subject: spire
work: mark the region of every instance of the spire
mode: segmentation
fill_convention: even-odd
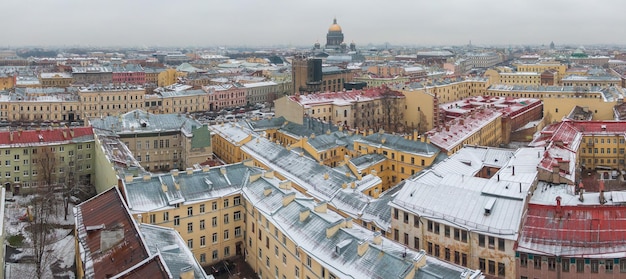
[[[333,20],[333,24],[337,24],[336,16]]]

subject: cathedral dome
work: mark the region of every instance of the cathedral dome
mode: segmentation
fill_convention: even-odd
[[[342,30],[341,28],[337,23],[336,19],[334,19],[333,22],[334,23],[330,26],[328,31],[331,32],[341,32]]]

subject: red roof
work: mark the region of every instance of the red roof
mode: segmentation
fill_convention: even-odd
[[[89,136],[93,138],[93,129],[90,127],[76,127],[72,128],[60,128],[36,130],[10,131],[4,131],[0,132],[0,145],[21,144],[50,143],[70,141],[75,140],[82,137]]]
[[[520,242],[544,245],[559,246],[563,249],[567,247],[582,247],[586,248],[601,247],[609,247],[617,245],[623,245],[626,238],[626,206],[561,206],[560,212],[556,206],[529,204],[527,213],[520,237]]]
[[[159,261],[152,261],[136,266],[134,266],[150,258],[149,253],[128,210],[125,205],[117,188],[113,188],[77,206],[76,225],[80,245],[84,248],[84,254],[80,257],[84,262],[85,273],[90,274],[95,278],[107,278],[122,273],[127,273],[130,268],[141,270],[142,277],[131,276],[126,278],[168,278],[167,272],[163,269]]]

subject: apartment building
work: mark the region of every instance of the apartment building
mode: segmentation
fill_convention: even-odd
[[[496,146],[503,142],[502,117],[502,113],[494,109],[481,107],[476,109],[470,113],[468,117],[458,119],[454,121],[449,121],[442,127],[438,127],[428,132],[424,135],[428,138],[431,143],[439,148],[448,155],[451,155],[462,149],[466,145],[473,145]]]
[[[142,109],[144,104],[145,89],[137,86],[115,86],[108,83],[105,85],[92,85],[88,87],[81,87],[78,91],[78,96],[80,101],[79,114],[83,120],[94,117],[112,116],[138,109]]]
[[[452,278],[484,278],[480,271],[465,269],[442,262],[426,255],[423,250],[416,252],[394,242],[383,238],[379,232],[373,232],[354,223],[352,218],[346,218],[329,210],[326,202],[317,202],[303,196],[291,187],[290,181],[275,182],[259,175],[250,177],[250,182],[241,189],[246,202],[245,210],[246,216],[246,245],[245,259],[262,278],[419,278],[423,276],[446,276]]]
[[[134,218],[146,224],[152,224],[177,230],[195,257],[201,265],[208,265],[238,255],[243,255],[246,243],[244,237],[245,226],[244,221],[245,209],[243,205],[244,201],[241,194],[241,188],[252,175],[261,174],[262,170],[254,167],[250,164],[239,163],[215,168],[189,169],[185,171],[172,170],[167,174],[153,175],[147,174],[142,177],[127,176],[123,182],[123,193],[127,200],[129,209]]]
[[[118,116],[113,116],[89,119],[89,123],[96,129],[97,133],[114,133],[122,140],[145,170],[166,171],[173,169],[184,169],[205,162],[212,157],[211,138],[207,127],[186,115],[174,114],[152,114],[139,110],[135,110]]]
[[[42,87],[58,87],[65,88],[70,86],[73,82],[73,78],[71,73],[63,72],[55,72],[51,73],[40,73],[39,75],[40,83]]]
[[[14,87],[16,82],[16,78],[14,75],[10,74],[0,73],[0,90],[6,90]]]
[[[440,153],[440,149],[435,145],[430,143],[427,137],[422,138],[408,139],[398,135],[387,134],[382,132],[372,134],[354,139],[354,149],[358,154],[379,155],[383,156],[367,156],[363,159],[353,158],[347,166],[358,176],[362,174],[374,173],[382,179],[382,192],[387,190],[413,175],[429,167],[435,163]]]
[[[479,78],[474,79],[455,79],[437,80],[429,82],[413,83],[393,86],[394,89],[399,90],[406,98],[404,110],[404,124],[407,131],[416,130],[421,134],[434,128],[443,123],[444,120],[439,109],[439,104],[461,100],[473,96],[482,96],[489,85],[488,79]]]
[[[286,96],[275,101],[277,116],[282,116],[289,121],[302,124],[304,117],[313,117],[325,122],[361,130],[373,129],[377,130],[381,128],[390,131],[396,131],[402,128],[402,119],[404,119],[405,98],[403,94],[385,87],[362,90],[354,90],[342,92],[335,92]]]
[[[209,110],[210,106],[209,101],[210,96],[204,90],[174,90],[172,91],[164,91],[156,92],[153,94],[145,95],[145,102],[144,107],[149,113],[162,114],[183,113],[203,111]]]
[[[0,95],[0,119],[9,122],[66,122],[77,121],[82,119],[80,112],[80,101],[76,93],[64,88],[16,88],[14,92]]]
[[[603,88],[597,87],[583,88],[571,86],[534,86],[512,85],[504,85],[499,84],[493,85],[486,89],[484,94],[491,96],[522,98],[533,98],[543,100],[544,114],[546,121],[553,122],[559,121],[570,113],[571,109],[576,106],[586,107],[589,111],[593,112],[593,120],[609,120],[614,118],[613,111],[613,107],[623,101],[624,97],[624,92],[622,88],[616,87]]]
[[[206,86],[202,89],[207,92],[209,96],[208,95],[209,110],[213,111],[217,111],[221,110],[225,108],[232,108],[240,106],[244,106],[247,104],[246,89],[242,85],[238,84],[226,84],[222,85],[216,85]]]
[[[557,81],[566,76],[566,72],[568,69],[568,65],[559,62],[553,61],[541,61],[543,62],[514,64],[517,69],[517,71],[522,72],[527,72],[542,73],[548,71],[555,71],[557,74]]]
[[[536,187],[537,171],[536,167],[541,159],[536,155],[544,148],[525,148],[518,151],[485,147],[468,147],[459,150],[456,154],[413,179],[406,180],[405,185],[395,196],[391,202],[392,212],[391,226],[393,231],[392,236],[394,240],[414,249],[425,249],[429,255],[473,269],[479,269],[490,278],[512,278],[516,276],[515,245],[521,229],[522,218],[528,198],[527,193]]]
[[[109,84],[113,82],[112,73],[112,68],[103,66],[78,66],[76,67],[72,67],[72,76],[76,84],[88,85],[93,84]]]
[[[64,187],[72,187],[76,185],[66,185],[70,183],[78,185],[93,185],[95,169],[95,150],[93,130],[89,127],[73,127],[71,128],[52,128],[46,129],[1,131],[0,136],[0,182],[6,190],[14,193],[29,192],[38,187],[49,185],[65,185]]]

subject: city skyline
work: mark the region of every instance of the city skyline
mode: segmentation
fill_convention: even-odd
[[[342,28],[347,43],[354,42],[361,47],[369,44],[412,45],[463,45],[471,42],[476,45],[506,45],[549,44],[553,42],[558,45],[626,44],[626,38],[610,35],[611,26],[619,26],[626,22],[620,11],[626,7],[626,2],[615,0],[605,0],[602,5],[589,5],[589,1],[537,1],[507,1],[506,5],[494,0],[463,1],[459,0],[420,2],[410,1],[398,1],[382,10],[381,1],[317,1],[308,5],[293,1],[279,0],[270,2],[245,0],[220,2],[190,1],[181,4],[164,1],[127,1],[115,0],[87,5],[82,1],[74,0],[48,1],[26,0],[5,3],[10,12],[4,15],[5,23],[11,23],[5,34],[8,39],[2,47],[37,46],[240,46],[312,46],[316,41],[325,44],[325,35],[334,17]]]

